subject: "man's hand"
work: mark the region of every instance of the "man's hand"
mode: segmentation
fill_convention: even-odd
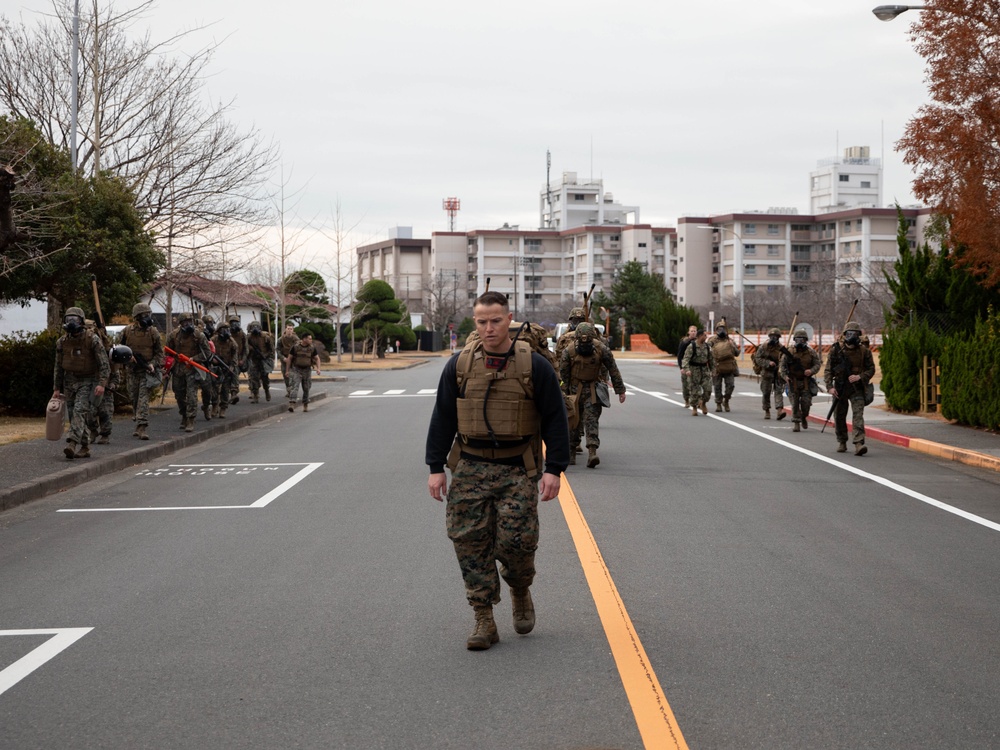
[[[94,391],[95,395],[99,397],[104,395],[105,390],[104,386],[99,385],[95,387]]]
[[[807,369],[804,371],[804,375],[807,377],[811,377],[812,373],[812,371],[811,369]]]
[[[53,399],[61,398],[61,394],[59,390],[54,390],[52,396]]]
[[[558,475],[547,473],[543,473],[540,483],[540,494],[539,499],[544,502],[557,497],[559,493],[561,481]]]
[[[861,376],[859,375],[851,375],[848,377],[848,381],[852,383],[855,383],[861,380]]]
[[[624,403],[626,399],[626,393],[622,393],[620,394],[619,395],[619,399],[620,403]]]
[[[828,393],[834,398],[838,398],[838,393],[836,388],[832,387],[828,389]]]
[[[446,475],[443,471],[442,473],[434,473],[430,474],[428,482],[428,489],[431,497],[440,502],[445,499],[447,491],[447,482]]]

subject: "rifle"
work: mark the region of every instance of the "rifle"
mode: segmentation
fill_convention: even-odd
[[[590,322],[590,299],[596,286],[596,282],[592,284],[588,293],[584,293],[584,303],[583,307],[584,313],[584,319],[586,322]]]
[[[179,361],[185,364],[200,370],[208,374],[217,379],[218,375],[203,365],[194,361],[193,359],[177,352],[169,347],[164,346],[164,351],[174,356]]]
[[[217,353],[213,352],[210,359],[210,363],[214,363],[222,368],[232,376],[236,380],[238,380],[238,373],[229,365],[222,360]]]

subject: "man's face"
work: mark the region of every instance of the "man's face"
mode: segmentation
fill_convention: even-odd
[[[697,332],[697,328],[693,326],[691,326],[688,330],[688,339],[692,339],[696,338]]]
[[[499,304],[492,305],[477,305],[474,309],[474,320],[477,332],[487,351],[493,353],[504,353],[510,348],[509,329],[512,319],[512,314]]]
[[[290,325],[287,325],[285,329],[285,333],[286,335],[290,335],[294,333],[294,327]]]
[[[699,334],[696,333],[696,339],[697,343],[702,344],[707,340],[707,332],[703,332]]]

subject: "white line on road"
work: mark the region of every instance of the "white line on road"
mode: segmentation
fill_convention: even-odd
[[[40,667],[88,633],[94,629],[89,627],[78,628],[41,629],[23,630],[0,630],[0,636],[28,636],[53,635],[49,639],[12,664],[0,671],[0,695],[32,672]]]
[[[995,531],[1000,531],[1000,524],[947,504],[884,478],[867,472],[768,434],[723,417],[713,414],[704,415],[728,425],[761,437],[842,470],[870,480],[892,490]],[[633,390],[681,407],[682,403],[654,392],[628,386]]]
[[[162,507],[148,506],[144,507],[60,509],[56,511],[64,513],[153,511],[204,510],[234,510],[263,508],[314,471],[323,465],[323,461],[316,463],[260,464],[264,466],[284,465],[289,466],[303,466],[304,468],[270,492],[250,505],[202,506],[176,506]],[[200,465],[171,465],[185,467],[254,466],[258,464],[220,464]]]

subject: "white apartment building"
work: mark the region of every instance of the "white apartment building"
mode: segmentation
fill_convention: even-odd
[[[871,158],[869,146],[856,146],[845,149],[843,157],[823,160],[818,163],[816,170],[810,173],[810,214],[817,214],[838,211],[853,207],[865,206],[882,207],[882,173],[881,160]]]
[[[604,191],[603,179],[580,180],[575,172],[563,172],[560,182],[554,185],[541,187],[539,203],[539,229],[563,230],[587,226],[624,225],[635,225],[639,223],[639,206],[625,206],[614,201],[613,193]]]
[[[362,246],[357,249],[357,267],[356,280],[358,289],[368,281],[374,279],[384,280],[392,287],[397,298],[403,301],[412,316],[416,316],[415,326],[420,315],[426,311],[426,289],[432,272],[431,251],[431,239],[413,239],[411,227],[395,227],[390,232],[390,237],[386,240]]]

